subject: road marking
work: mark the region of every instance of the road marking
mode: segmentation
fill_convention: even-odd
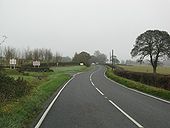
[[[126,113],[119,107],[112,101],[110,100],[108,101],[114,106],[122,113],[130,120],[140,128],[145,128],[141,125],[131,117]]]
[[[104,75],[104,77],[110,81],[119,85],[122,87],[135,92],[141,94],[145,96],[150,97],[157,100],[170,104],[170,101],[165,100],[157,97],[143,92],[130,88],[126,87],[126,86],[119,83],[113,80],[108,78],[105,73],[107,72],[105,70]],[[106,68],[106,70],[107,70],[107,69]]]
[[[99,93],[103,96],[104,95],[103,92],[98,89],[93,82],[92,79],[93,74],[97,71],[97,70],[93,72],[90,76],[90,81],[91,83]]]
[[[99,90],[96,86],[96,89],[101,95],[105,95]]]
[[[54,103],[61,93],[68,83],[74,79],[76,75],[80,74],[80,72],[78,73],[73,75],[73,77],[68,81],[66,83],[60,90],[53,100],[48,107],[41,117],[40,119],[34,128],[39,128],[41,125],[46,116],[52,107]]]
[[[100,91],[96,86],[95,89],[103,96],[105,97],[103,98],[108,99],[108,101],[122,113],[130,120],[137,126],[140,128],[144,128],[144,127],[131,117],[119,107],[112,101],[110,100],[105,96],[103,95],[105,94],[101,92],[103,91]],[[95,86],[95,85],[92,80],[92,77],[97,70],[93,72],[90,76],[90,81],[93,86]]]

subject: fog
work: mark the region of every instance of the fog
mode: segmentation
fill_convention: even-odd
[[[56,51],[60,52],[64,56],[68,56],[72,57],[75,52],[88,51],[91,55],[95,50],[99,50],[104,53],[108,55],[112,48],[114,50],[114,54],[120,59],[131,59],[130,52],[137,36],[142,33],[149,29],[155,29],[164,30],[170,33],[170,0],[0,0],[0,35],[6,35],[8,38],[5,43],[2,44],[2,46],[10,46],[18,48],[24,48],[28,47],[33,48],[51,48],[52,51]]]

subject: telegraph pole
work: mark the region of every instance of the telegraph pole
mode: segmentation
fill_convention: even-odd
[[[113,57],[113,50],[112,48],[112,53],[111,57],[112,63],[112,71],[113,69],[113,60],[114,62]]]

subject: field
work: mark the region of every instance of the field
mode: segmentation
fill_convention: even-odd
[[[29,95],[24,96],[20,98],[9,101],[8,102],[0,103],[0,128],[22,128],[29,127],[29,125],[33,120],[39,114],[43,107],[44,102],[62,85],[67,81],[70,79],[71,75],[77,72],[83,71],[87,69],[86,67],[82,66],[71,66],[69,67],[63,67],[51,68],[55,71],[53,72],[38,73],[36,72],[26,72],[23,74],[13,70],[6,69],[5,72],[12,77],[16,78],[18,77],[22,77],[30,83],[33,88]]]
[[[141,72],[152,73],[153,71],[152,72],[152,67],[150,66],[120,66],[119,64],[119,67],[121,67],[125,69],[126,70],[136,72]],[[170,74],[170,67],[158,66],[157,69],[157,73],[164,74]]]

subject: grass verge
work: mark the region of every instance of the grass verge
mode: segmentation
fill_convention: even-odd
[[[111,68],[107,67],[106,76],[111,79],[121,84],[130,88],[132,88],[145,93],[161,98],[166,100],[170,101],[170,91],[159,88],[154,87],[147,85],[137,82],[131,80],[115,75]]]
[[[0,128],[24,128],[29,127],[29,125],[32,121],[38,114],[42,109],[43,108],[43,104],[55,91],[67,81],[69,80],[71,76],[70,74],[73,74],[84,70],[88,68],[80,66],[72,66],[74,67],[69,66],[71,67],[67,67],[53,68],[55,72],[45,73],[46,78],[42,80],[38,80],[34,77],[31,77],[29,74],[28,78],[24,77],[26,79],[31,80],[31,82],[33,85],[34,86],[30,94],[21,98],[12,100],[12,101],[7,102],[3,103],[0,104]],[[38,75],[37,73],[29,73],[33,75],[33,76]],[[16,75],[13,76],[16,77]]]

